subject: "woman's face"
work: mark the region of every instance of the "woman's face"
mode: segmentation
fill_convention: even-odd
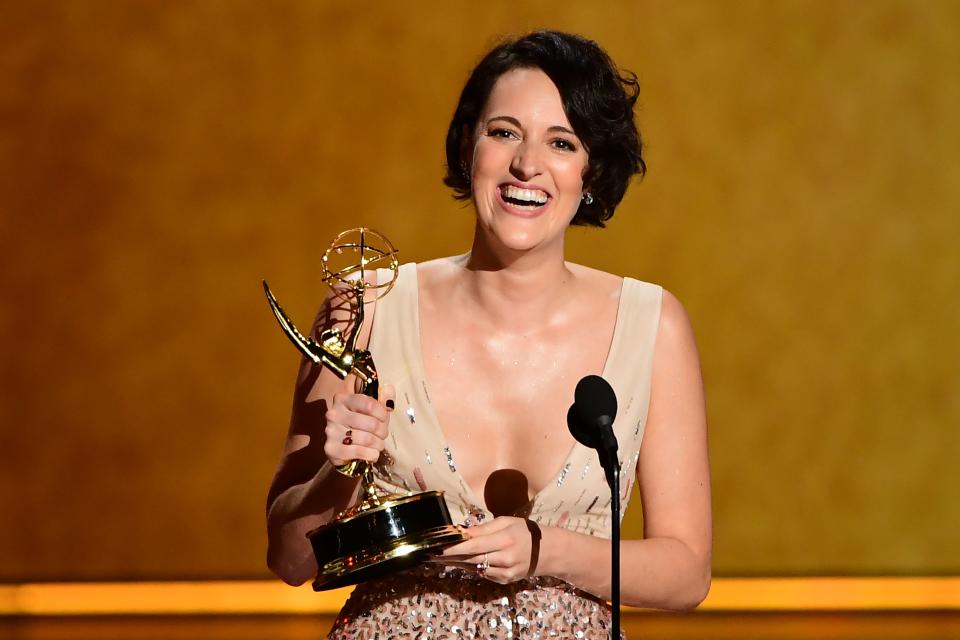
[[[476,125],[471,170],[473,199],[481,227],[509,249],[528,250],[562,241],[564,233],[579,207],[588,160],[587,151],[574,133],[563,108],[559,91],[547,75],[539,69],[523,68],[507,72],[497,80]]]

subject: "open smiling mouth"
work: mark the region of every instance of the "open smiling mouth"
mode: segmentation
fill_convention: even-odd
[[[500,187],[500,195],[504,202],[518,208],[531,211],[535,210],[543,206],[549,201],[550,197],[546,192],[536,189],[525,189],[510,185]]]

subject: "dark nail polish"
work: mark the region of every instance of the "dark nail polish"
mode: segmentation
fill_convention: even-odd
[[[393,410],[395,407],[395,403],[393,399],[389,399],[385,402],[386,406],[389,410]]]

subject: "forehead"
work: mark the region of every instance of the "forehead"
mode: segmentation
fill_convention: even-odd
[[[481,124],[488,119],[500,116],[512,116],[525,125],[543,124],[545,126],[561,125],[570,128],[559,91],[554,83],[542,70],[534,68],[518,68],[506,72],[497,79],[487,99],[481,118]]]

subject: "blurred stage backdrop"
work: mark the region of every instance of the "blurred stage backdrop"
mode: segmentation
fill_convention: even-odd
[[[643,83],[638,115],[647,145],[648,177],[635,185],[606,231],[574,229],[569,234],[570,259],[664,285],[678,295],[692,315],[702,354],[709,409],[715,504],[715,573],[720,576],[960,574],[960,17],[959,3],[895,1],[488,2],[484,3],[146,2],[5,2],[0,21],[0,351],[0,582],[265,578],[264,496],[284,439],[297,358],[264,303],[259,279],[267,278],[293,318],[307,325],[323,294],[318,261],[329,239],[341,229],[365,223],[389,235],[409,262],[467,250],[473,218],[442,186],[444,133],[465,74],[497,37],[542,26],[574,31],[596,39]],[[627,516],[627,534],[640,534],[637,505]]]

